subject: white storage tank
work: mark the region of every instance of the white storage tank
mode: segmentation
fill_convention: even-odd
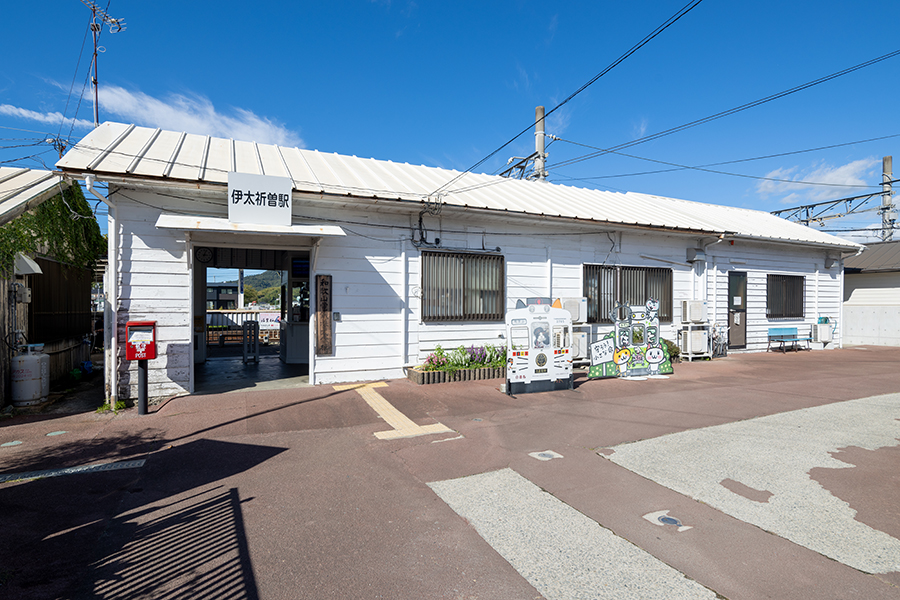
[[[25,352],[12,358],[12,402],[14,406],[21,407],[39,404],[48,400],[50,386],[49,373],[50,356],[42,353],[43,345],[34,344],[28,346]]]

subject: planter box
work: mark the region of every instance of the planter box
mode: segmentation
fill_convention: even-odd
[[[407,370],[407,375],[410,380],[419,385],[437,383],[505,378],[506,374],[506,367],[493,368],[483,367],[485,368],[467,369],[461,369],[452,374],[446,371],[423,371],[413,368]]]

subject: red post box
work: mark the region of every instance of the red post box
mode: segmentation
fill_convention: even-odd
[[[130,321],[126,323],[126,360],[144,360],[155,359],[157,355],[156,348],[156,321]]]

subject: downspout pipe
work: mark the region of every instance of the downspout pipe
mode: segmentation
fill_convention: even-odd
[[[726,234],[723,233],[714,241],[710,243],[703,246],[704,252],[705,253],[711,247],[720,243],[724,241],[725,237]]]
[[[105,314],[105,347],[109,349],[105,371],[108,375],[107,381],[110,407],[115,407],[118,401],[118,309],[118,240],[117,205],[94,188],[95,180],[94,175],[85,175],[85,184],[87,191],[104,203],[109,207],[108,220],[108,275]]]
[[[714,286],[713,293],[711,310],[713,315],[713,322],[716,321],[717,312],[716,299],[718,295],[715,288],[717,284],[716,275],[715,271],[717,267],[715,261],[713,261],[713,288]],[[723,233],[714,241],[708,244],[703,245],[704,256],[707,256],[708,249],[713,246],[723,242],[725,238],[725,234]],[[705,272],[704,285],[705,289],[704,298],[709,299],[709,270],[708,266],[704,267]],[[709,264],[708,259],[705,265]]]

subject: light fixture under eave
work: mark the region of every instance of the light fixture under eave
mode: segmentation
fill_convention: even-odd
[[[39,265],[33,260],[21,253],[17,253],[14,262],[14,273],[16,276],[23,275],[28,275],[43,274],[43,273]]]

